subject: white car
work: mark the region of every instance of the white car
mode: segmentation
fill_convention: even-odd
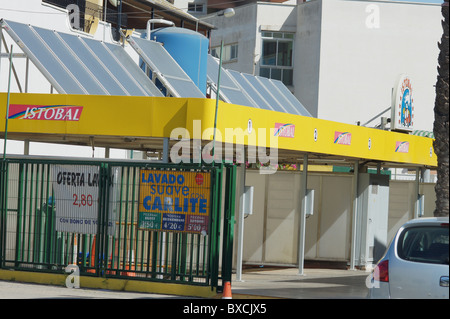
[[[368,297],[376,299],[381,298],[434,299],[449,298],[449,217],[443,218],[422,218],[412,220],[406,223],[399,229],[385,253],[374,269],[371,280]]]

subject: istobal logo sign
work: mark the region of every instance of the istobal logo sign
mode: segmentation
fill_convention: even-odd
[[[65,105],[33,105],[11,104],[10,107],[8,119],[40,120],[70,121],[79,121],[80,119],[83,108],[83,106]]]
[[[351,138],[352,136],[350,132],[341,132],[335,131],[334,140],[334,144],[347,145],[351,145]]]

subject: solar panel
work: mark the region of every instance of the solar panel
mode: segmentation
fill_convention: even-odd
[[[260,108],[270,110],[311,117],[313,117],[281,81],[253,75],[242,73],[232,70],[227,70],[241,87]]]
[[[269,110],[273,110],[269,104],[261,95],[244,77],[242,73],[232,70],[228,70],[229,72],[233,77],[236,81],[242,88],[249,95],[259,108]]]
[[[2,26],[18,44],[36,66],[46,77],[59,93],[76,94],[119,95],[148,96],[162,96],[159,90],[147,77],[120,45],[108,44],[96,40],[40,28],[11,21],[1,20]]]
[[[145,74],[124,50],[122,47],[116,45],[110,44],[108,46],[104,43],[92,39],[84,38],[78,38],[87,45],[95,57],[97,57],[109,73],[116,79],[122,79],[118,82],[125,91],[130,95],[135,96],[149,95],[149,92],[145,92],[145,91],[130,73],[135,67],[135,74],[141,75],[141,79],[145,78]],[[114,56],[111,52],[109,48],[113,48],[116,51],[122,52],[121,59],[119,62],[118,56]],[[121,62],[126,63],[127,67],[123,67]]]
[[[74,77],[70,74],[62,63],[34,33],[31,27],[23,24],[12,22],[8,22],[8,26],[3,23],[3,27],[18,44],[27,55],[50,81],[55,88],[61,93],[80,94],[86,94],[86,91]]]
[[[65,43],[70,46],[71,50],[76,53],[76,54],[83,63],[106,89],[109,94],[114,95],[127,95],[124,88],[121,85],[108,71],[103,65],[91,52],[83,43],[80,39],[71,35],[67,34],[59,34]]]
[[[70,70],[74,77],[78,79],[80,83],[86,83],[83,87],[89,94],[94,94],[99,95],[108,93],[102,85],[95,80],[87,69],[83,67],[83,63],[73,55],[70,50],[56,33],[50,30],[37,28],[33,30],[35,30],[44,41],[52,50],[65,66]]]
[[[247,95],[235,81],[232,77],[227,70],[222,67],[221,72],[219,95],[225,102],[240,105],[253,107],[257,107],[256,103],[250,99]],[[207,77],[210,82],[214,84],[214,88],[217,94],[217,86],[219,65],[219,61],[211,55],[208,55]]]
[[[190,78],[171,56],[160,43],[153,41],[129,36],[127,39],[130,44],[149,67],[152,72],[170,93],[173,97],[187,97],[206,98],[200,90]]]
[[[286,112],[292,114],[300,114],[274,85],[268,78],[258,76],[257,79],[266,89],[266,90],[271,96],[285,111]]]
[[[275,99],[271,93],[261,82],[258,78],[258,77],[248,74],[243,73],[244,78],[257,90],[274,111],[283,112],[288,113],[286,109]]]
[[[300,115],[304,116],[313,117],[310,113],[303,105],[292,93],[284,84],[281,80],[270,79],[270,82],[279,90],[280,94],[289,101],[294,108],[298,111]]]
[[[161,92],[139,67],[137,63],[132,59],[124,49],[120,46],[109,43],[103,43],[114,57],[119,60],[123,67],[128,71],[129,71],[133,81],[135,81],[146,91],[149,96],[162,96]]]

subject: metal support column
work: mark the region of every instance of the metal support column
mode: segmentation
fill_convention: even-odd
[[[299,227],[298,250],[298,275],[304,275],[304,261],[305,239],[305,234],[306,226],[305,228],[306,218],[306,207],[307,185],[308,158],[308,154],[305,154],[303,161],[303,172],[301,176],[300,199],[301,199],[300,210]]]
[[[244,226],[244,199],[245,175],[245,171],[246,169],[244,164],[239,167],[239,185],[238,189],[239,199],[239,216],[237,232],[237,239],[236,274],[236,281],[242,281],[242,274],[243,252],[243,248]]]
[[[354,165],[353,184],[353,206],[352,223],[351,246],[350,266],[350,270],[355,270],[356,248],[357,226],[357,214],[358,208],[357,210],[358,200],[358,184],[359,166],[359,162],[355,161]]]
[[[416,171],[415,180],[415,188],[414,207],[414,214],[413,218],[416,219],[420,217],[420,194],[420,170],[421,169],[417,168],[414,170]]]

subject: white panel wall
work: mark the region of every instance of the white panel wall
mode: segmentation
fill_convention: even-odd
[[[257,171],[248,170],[246,177],[246,185],[254,187],[254,214],[245,219],[243,259],[244,263],[255,264],[277,264],[294,265],[298,263],[298,229],[300,181],[301,172],[280,172],[270,175],[262,175]],[[352,176],[309,174],[308,179],[308,189],[315,189],[314,215],[306,219],[305,259],[337,260],[341,261],[349,259],[350,245],[352,202],[351,196]]]
[[[244,231],[243,260],[248,263],[260,264],[264,260],[263,256],[264,252],[265,217],[266,193],[266,176],[249,170],[246,176],[246,185],[250,185],[254,186],[253,214],[244,219]]]
[[[388,243],[390,242],[401,225],[410,219],[414,218],[415,200],[416,185],[415,181],[390,181],[389,209],[388,232]],[[435,207],[435,203],[436,197],[434,188],[436,184],[426,183],[422,183],[419,187],[419,193],[424,194],[425,196],[425,213],[424,217],[432,217]]]
[[[298,216],[300,180],[300,174],[289,174],[289,172],[282,172],[267,176],[268,183],[267,192],[267,208],[265,250],[265,260],[273,263],[288,264],[294,264],[297,262],[298,222]]]
[[[320,227],[317,231],[320,237],[318,244],[319,246],[317,258],[335,259],[342,260],[348,258],[349,248],[349,242],[351,231],[351,213],[352,201],[351,197],[352,181],[352,177],[332,176],[323,176],[322,188],[320,191],[322,206],[320,213],[321,217]]]
[[[273,264],[296,265],[298,261],[298,227],[300,180],[301,175],[300,171],[281,172],[271,175],[260,175],[259,171],[247,170],[246,179],[246,186],[254,186],[254,213],[244,220],[244,234],[243,257],[244,264]],[[308,178],[308,189],[315,189],[314,204],[314,214],[306,219],[305,250],[305,260],[346,261],[350,259],[353,203],[352,198],[353,191],[352,187],[353,175],[347,174],[309,173]],[[414,201],[416,189],[415,181],[391,181],[389,191],[388,244],[401,225],[414,217]],[[435,204],[434,184],[420,184],[419,192],[425,194],[425,217],[432,217]]]

